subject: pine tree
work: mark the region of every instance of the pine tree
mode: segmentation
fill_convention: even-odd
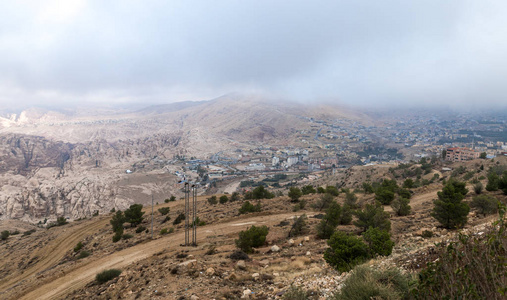
[[[434,201],[434,206],[432,216],[446,228],[451,229],[459,228],[465,225],[467,221],[467,216],[469,212],[470,208],[468,204],[462,201],[468,192],[468,191],[465,187],[465,182],[449,181],[441,191],[437,193],[438,199]]]

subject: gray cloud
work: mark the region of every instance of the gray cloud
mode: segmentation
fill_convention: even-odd
[[[327,98],[354,104],[391,103],[437,103],[468,104],[477,101],[493,105],[506,103],[507,41],[505,37],[507,3],[500,1],[270,1],[100,1],[3,1],[0,13],[0,103],[4,106],[16,103],[65,103],[84,101],[119,103],[126,102],[167,102],[179,100],[210,98],[232,91],[255,91],[276,94],[303,101]]]

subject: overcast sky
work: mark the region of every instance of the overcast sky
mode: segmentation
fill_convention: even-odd
[[[349,0],[309,1],[287,0],[183,1],[86,1],[76,0],[46,1],[0,0],[0,107],[18,106],[22,104],[68,104],[89,101],[99,103],[165,103],[174,101],[211,99],[230,92],[267,93],[301,101],[325,99],[350,104],[382,104],[447,103],[468,105],[475,102],[492,106],[507,103],[507,1],[426,0],[372,1]]]

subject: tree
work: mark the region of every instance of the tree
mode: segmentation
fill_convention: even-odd
[[[388,205],[394,200],[394,196],[395,196],[394,192],[386,188],[380,187],[375,193],[375,199],[384,205]]]
[[[486,159],[487,157],[487,153],[486,152],[482,152],[482,154],[481,152],[479,158],[482,159]]]
[[[431,215],[441,223],[445,228],[450,229],[460,228],[466,224],[468,214],[470,209],[467,203],[464,203],[463,200],[468,191],[465,187],[465,183],[452,180],[447,183],[440,192],[437,193],[438,199],[434,201],[434,207]]]
[[[404,216],[409,215],[411,211],[410,200],[402,197],[400,197],[396,199],[391,203],[391,206],[394,212],[399,216]]]
[[[304,194],[302,195],[313,194],[317,192],[313,186],[311,185],[306,185],[308,186],[304,186],[301,188],[301,192]]]
[[[358,220],[354,222],[354,225],[365,231],[372,227],[382,229],[380,230],[390,231],[391,225],[389,218],[389,213],[385,212],[383,206],[379,205],[375,205],[367,204],[363,210],[358,210],[355,214]]]
[[[482,183],[481,182],[477,182],[474,186],[474,192],[478,195],[482,193],[483,187]]]
[[[117,233],[120,232],[120,235],[123,234],[123,225],[126,221],[126,219],[122,211],[121,212],[120,210],[115,213],[110,221],[110,223],[112,226],[113,232]]]
[[[339,193],[338,189],[334,186],[327,186],[325,190],[325,192],[334,196],[338,196],[339,194]]]
[[[446,160],[444,159],[446,159],[446,156],[447,152],[445,148],[444,151],[443,149],[441,154],[443,155],[441,155],[442,159]]]
[[[229,201],[229,197],[228,199],[227,195],[222,195],[219,199],[220,204],[224,204],[228,202]]]
[[[354,192],[351,192],[347,190],[345,193],[346,195],[345,199],[345,203],[350,207],[352,208],[356,208],[358,207],[357,203],[357,199],[358,199]]]
[[[321,239],[329,239],[334,232],[336,227],[340,222],[341,211],[341,207],[336,201],[332,201],[329,207],[326,211],[325,215],[321,221],[317,226],[317,237]]]
[[[496,173],[497,172],[490,172],[488,175],[488,182],[486,186],[486,190],[489,191],[497,191],[499,187],[500,178],[499,177]]]
[[[364,182],[363,181],[362,186],[364,190],[365,194],[369,194],[374,193],[374,191],[373,187],[370,183],[366,182]]]
[[[502,190],[505,195],[507,195],[507,171],[504,171],[503,176],[499,179],[498,184],[498,188]]]
[[[368,252],[368,247],[360,238],[353,236],[341,231],[336,231],[327,242],[330,248],[326,249],[324,253],[324,259],[337,270],[341,272],[346,272],[352,269],[356,265],[360,264],[369,257]]]
[[[124,213],[126,221],[126,222],[130,223],[132,227],[134,227],[138,225],[143,221],[144,217],[143,218],[144,212],[142,212],[143,205],[141,204],[132,204]]]
[[[264,245],[265,241],[266,241],[266,237],[269,232],[269,228],[265,225],[260,227],[253,226],[244,231],[239,232],[239,238],[235,242],[236,246],[240,249],[246,253],[253,253],[253,247],[258,247]]]
[[[405,188],[410,189],[414,187],[414,182],[411,178],[407,178],[404,182],[403,184],[403,188]]]
[[[363,233],[363,237],[368,245],[369,253],[371,257],[374,257],[376,254],[384,256],[389,256],[392,252],[394,246],[394,242],[390,239],[391,237],[389,232],[384,230],[377,228],[370,227],[367,231]]]
[[[291,187],[289,191],[288,195],[291,199],[291,202],[298,202],[300,197],[303,195],[301,191],[298,187]]]
[[[315,208],[319,210],[320,211],[324,209],[327,209],[331,203],[332,201],[333,203],[334,198],[332,195],[328,194],[322,194],[320,198],[315,204]]]

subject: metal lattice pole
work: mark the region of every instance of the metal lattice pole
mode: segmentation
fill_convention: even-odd
[[[192,242],[193,246],[197,246],[197,234],[196,236],[197,229],[197,225],[198,225],[196,221],[197,220],[196,215],[197,217],[197,199],[196,201],[197,195],[197,188],[194,184],[193,186],[193,195],[192,199],[193,205],[193,227]]]
[[[189,244],[189,217],[190,219],[189,212],[189,184],[187,183],[186,182],[184,186],[185,200],[185,246],[188,246]]]

